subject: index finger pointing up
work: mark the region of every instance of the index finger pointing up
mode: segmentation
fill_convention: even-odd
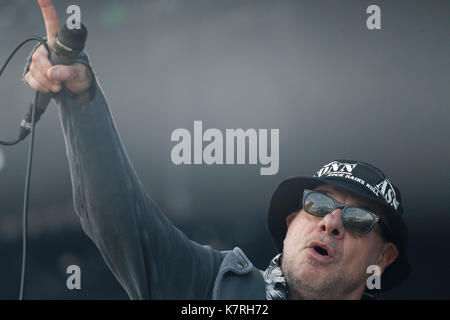
[[[46,29],[47,39],[50,47],[53,47],[53,45],[56,35],[60,28],[60,25],[57,13],[51,1],[52,0],[38,0],[39,5],[41,9]]]

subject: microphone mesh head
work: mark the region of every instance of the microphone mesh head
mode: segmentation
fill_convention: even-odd
[[[64,46],[69,48],[76,52],[81,52],[84,48],[87,37],[87,28],[82,23],[79,29],[73,28],[75,29],[69,29],[65,23],[60,31],[56,36],[57,41]]]

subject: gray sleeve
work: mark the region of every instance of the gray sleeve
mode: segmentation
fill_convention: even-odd
[[[95,97],[91,102],[80,104],[74,101],[65,87],[55,98],[62,126],[71,176],[75,209],[85,232],[95,243],[112,272],[126,291],[131,299],[210,299],[216,276],[223,257],[222,253],[207,246],[202,246],[190,240],[172,224],[148,195],[141,184],[122,144],[107,101],[97,80],[95,80]],[[84,54],[84,61],[78,61],[89,65],[88,57]]]

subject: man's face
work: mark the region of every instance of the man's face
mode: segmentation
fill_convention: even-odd
[[[288,229],[284,244],[282,263],[282,268],[288,283],[290,298],[329,299],[359,299],[363,293],[366,284],[366,280],[369,275],[366,271],[369,265],[378,265],[382,272],[395,259],[398,254],[396,247],[391,243],[385,243],[382,237],[380,228],[378,224],[368,233],[363,235],[345,228],[341,218],[341,209],[336,209],[324,217],[318,217],[310,215],[303,210],[292,214],[287,219]],[[371,207],[370,203],[355,195],[329,185],[323,185],[314,189],[324,193],[336,200],[347,205]],[[379,213],[373,207],[372,212],[376,214]],[[328,252],[324,255],[323,248]]]

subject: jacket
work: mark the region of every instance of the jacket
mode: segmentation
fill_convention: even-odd
[[[265,299],[265,285],[262,272],[253,265],[239,247],[229,251],[218,251],[190,240],[170,222],[144,189],[128,157],[117,130],[106,98],[96,78],[94,86],[95,94],[93,100],[87,103],[77,103],[65,87],[55,98],[64,137],[71,178],[75,211],[79,217],[83,230],[92,240],[98,248],[107,265],[131,299]],[[76,60],[89,66],[88,56],[84,53]],[[31,54],[24,72],[27,72],[31,59]]]

